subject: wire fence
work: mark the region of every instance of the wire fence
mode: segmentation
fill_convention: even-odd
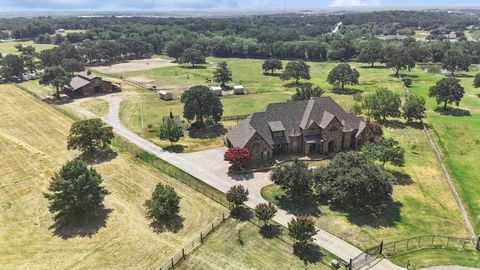
[[[226,195],[222,192],[186,172],[148,152],[143,150],[123,137],[118,137],[118,136],[113,139],[112,144],[117,147],[122,149],[153,166],[165,174],[170,176],[175,179],[179,180],[209,198],[221,204],[230,209],[231,209],[231,205],[226,198]]]
[[[246,115],[237,115],[227,116],[223,116],[221,117],[221,121],[237,121],[246,119],[249,115],[248,114]]]
[[[204,228],[190,243],[185,246],[178,252],[160,267],[160,270],[165,270],[174,269],[177,264],[182,261],[186,260],[187,255],[191,253],[198,247],[203,244],[207,237],[226,221],[230,217],[229,213],[223,213],[221,217],[216,219],[211,223]]]
[[[350,270],[359,269],[371,263],[381,256],[390,257],[400,253],[404,253],[408,251],[416,250],[424,248],[441,249],[463,250],[470,251],[479,251],[478,241],[469,237],[460,238],[458,237],[432,235],[420,236],[386,243],[382,243],[366,250],[356,257],[350,260],[349,268]]]

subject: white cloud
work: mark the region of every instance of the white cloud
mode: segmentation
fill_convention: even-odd
[[[381,0],[370,0],[366,1],[358,0],[334,0],[330,3],[330,7],[345,7],[372,6],[377,6],[381,5]]]

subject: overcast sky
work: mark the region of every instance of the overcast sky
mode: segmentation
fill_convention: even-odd
[[[0,10],[88,10],[145,10],[152,11],[156,10],[160,11],[165,10],[191,10],[214,9],[283,9],[286,3],[288,9],[310,8],[347,7],[363,6],[367,7],[412,6],[418,7],[422,5],[432,7],[444,5],[479,5],[480,0],[379,0],[0,0]]]

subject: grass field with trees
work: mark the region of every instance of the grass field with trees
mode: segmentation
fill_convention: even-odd
[[[5,55],[10,54],[20,54],[20,52],[16,49],[15,45],[20,44],[26,45],[29,46],[33,46],[36,50],[36,52],[39,52],[43,50],[48,49],[55,47],[56,47],[56,45],[50,44],[41,44],[35,43],[32,41],[18,41],[14,40],[12,41],[0,41],[0,53],[5,56]]]
[[[316,254],[310,258],[316,260],[313,262],[305,262],[292,254],[292,240],[288,237],[286,228],[279,237],[270,239],[260,236],[259,232],[260,228],[250,222],[240,222],[234,219],[231,219],[212,235],[208,239],[205,244],[188,257],[186,261],[181,263],[178,268],[183,270],[190,269],[239,269],[315,269],[322,270],[331,269],[328,264],[334,257],[327,253],[322,253]]]
[[[118,268],[157,268],[172,256],[194,236],[213,220],[221,215],[226,209],[193,190],[124,153],[102,163],[93,165],[102,176],[106,187],[112,194],[105,196],[105,210],[100,213],[97,219],[87,223],[69,227],[56,227],[52,216],[48,211],[48,202],[42,195],[55,171],[66,161],[78,156],[79,152],[66,150],[66,139],[72,121],[50,107],[36,100],[12,85],[1,85],[0,90],[0,146],[2,150],[1,166],[4,174],[0,186],[3,195],[0,200],[2,227],[0,234],[1,249],[0,265],[7,268]],[[157,182],[173,186],[182,199],[180,205],[181,225],[158,233],[146,218],[143,204],[150,196]]]

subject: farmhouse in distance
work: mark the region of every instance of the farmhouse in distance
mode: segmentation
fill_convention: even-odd
[[[340,107],[331,97],[321,97],[305,100],[270,104],[262,110],[251,115],[226,134],[226,143],[228,147],[246,147],[250,152],[252,159],[268,159],[278,154],[300,154],[305,155],[334,153],[348,149],[357,149],[362,146],[364,142],[372,140],[374,137],[366,122],[363,118],[347,112]]]

